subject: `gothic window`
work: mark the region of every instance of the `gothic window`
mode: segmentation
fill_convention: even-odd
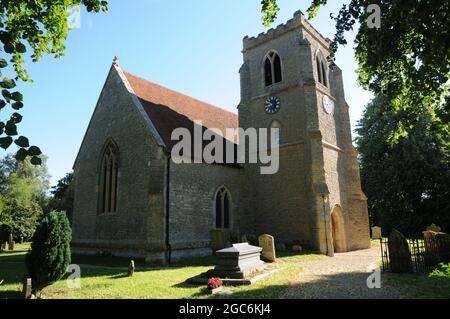
[[[231,198],[229,192],[223,187],[217,191],[215,198],[215,206],[216,228],[219,229],[229,229],[231,222],[230,218],[231,202]]]
[[[276,120],[274,120],[271,125],[270,140],[271,149],[272,148],[276,148],[280,146],[281,130],[281,123]]]
[[[118,170],[119,166],[118,155],[118,149],[114,142],[110,140],[105,144],[102,154],[101,162],[99,196],[99,213],[111,213],[117,211],[117,200],[118,178]]]
[[[321,53],[319,52],[318,51],[316,58],[316,63],[318,79],[319,83],[320,83],[325,86],[328,87],[327,74],[326,69],[327,71],[326,63]]]
[[[270,52],[266,57],[264,61],[265,84],[266,87],[282,81],[282,74],[281,59],[278,54],[274,52]]]

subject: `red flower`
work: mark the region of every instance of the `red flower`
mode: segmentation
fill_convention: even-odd
[[[212,290],[223,286],[223,283],[221,279],[219,278],[212,278],[208,280],[208,288]]]

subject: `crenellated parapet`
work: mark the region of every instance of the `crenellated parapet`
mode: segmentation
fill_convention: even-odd
[[[331,43],[330,39],[323,37],[306,19],[303,13],[299,10],[294,13],[293,18],[289,20],[285,23],[281,24],[276,27],[261,33],[254,37],[249,37],[248,35],[243,38],[243,52],[281,36],[286,33],[294,30],[300,28],[304,29],[307,32],[324,46],[328,48],[330,43]]]

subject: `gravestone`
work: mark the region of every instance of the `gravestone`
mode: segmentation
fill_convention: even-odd
[[[216,252],[216,256],[218,257],[218,262],[216,268],[207,272],[208,278],[217,277],[224,279],[243,279],[247,278],[252,274],[264,268],[264,262],[260,259],[262,248],[250,245],[247,243],[242,243],[240,244],[233,244],[232,247],[223,249]]]
[[[276,260],[276,256],[274,238],[273,236],[266,234],[259,236],[259,245],[262,249],[262,251],[261,255],[263,260],[267,262],[275,262]]]
[[[214,255],[217,251],[218,251],[228,247],[230,247],[229,238],[229,234],[227,231],[223,230],[211,230],[210,232],[211,248]]]
[[[23,244],[24,243],[24,239],[22,236],[20,239],[20,244]]]
[[[294,245],[293,247],[292,245],[292,251],[294,252],[301,253],[303,250],[302,246],[298,245]]]
[[[0,250],[1,252],[2,250],[2,252],[6,250],[6,246],[7,244],[8,243],[5,242],[1,243]]]
[[[440,262],[443,263],[450,263],[450,236],[449,234],[440,232],[441,233],[437,233],[436,238],[439,243],[439,254]]]
[[[257,236],[252,234],[244,234],[241,239],[243,239],[238,243],[247,243],[253,246],[257,246],[259,244]]]
[[[372,239],[380,239],[382,238],[382,234],[381,227],[375,226],[376,227],[372,227]]]
[[[128,268],[128,277],[132,277],[134,274],[135,269],[135,265],[133,260],[131,260]]]
[[[412,273],[413,271],[412,259],[411,254],[407,240],[400,232],[394,229],[390,234],[388,238],[389,259],[391,271],[394,273]]]
[[[30,278],[25,278],[23,284],[23,288],[22,292],[24,299],[31,299],[32,295],[32,279]]]
[[[11,250],[11,248],[9,247],[13,246],[12,244],[14,239],[13,238],[12,232],[9,237],[8,244],[9,250]]]
[[[428,226],[426,230],[427,231],[432,231],[438,233],[442,232],[441,231],[441,228],[438,226],[434,224],[433,224],[429,226]]]
[[[281,252],[285,252],[287,249],[285,244],[281,243],[280,243],[276,245],[276,251]]]
[[[439,263],[440,258],[439,257],[439,251],[438,242],[436,237],[438,233],[433,231],[424,231],[423,234],[425,250],[425,262],[427,266],[437,266]]]
[[[15,247],[15,241],[12,241],[8,243],[8,247],[9,251],[14,251]]]

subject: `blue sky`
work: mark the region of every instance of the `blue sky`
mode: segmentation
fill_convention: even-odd
[[[91,14],[81,11],[81,28],[72,30],[66,43],[66,56],[57,60],[48,56],[36,64],[27,63],[27,68],[34,83],[20,85],[25,101],[24,118],[20,126],[20,133],[30,138],[31,143],[38,145],[49,158],[48,165],[53,184],[70,171],[114,56],[118,56],[123,69],[152,81],[234,112],[239,102],[240,95],[238,70],[242,62],[242,38],[246,35],[254,36],[267,29],[261,25],[260,0],[231,1],[227,0],[108,0],[110,11],[105,14]],[[339,50],[337,63],[343,71],[347,100],[351,109],[351,120],[354,127],[371,95],[358,86],[355,73],[356,65],[351,40],[349,45]],[[334,34],[334,22],[329,19],[330,12],[337,12],[341,5],[341,1],[332,1],[312,22],[313,26],[325,36],[332,38]],[[281,11],[274,26],[289,20],[297,9],[305,12],[310,1],[280,0]]]

